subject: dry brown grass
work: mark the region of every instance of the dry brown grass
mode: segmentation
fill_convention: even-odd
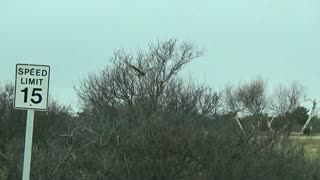
[[[299,142],[303,144],[306,150],[310,155],[314,157],[318,157],[320,154],[320,135],[307,136],[301,135],[299,136],[291,136],[291,138],[295,139]]]

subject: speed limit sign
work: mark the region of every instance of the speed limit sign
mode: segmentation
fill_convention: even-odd
[[[14,108],[19,109],[31,109],[43,111],[47,110],[48,99],[49,85],[50,70],[50,66],[44,65],[16,64],[15,93]]]
[[[34,114],[35,110],[46,111],[48,108],[48,100],[49,86],[50,70],[50,66],[44,65],[16,64],[15,87],[14,108],[19,109],[27,110],[26,136],[25,137],[25,145],[22,180],[29,180],[30,178],[31,157],[32,151],[32,138],[33,134]]]

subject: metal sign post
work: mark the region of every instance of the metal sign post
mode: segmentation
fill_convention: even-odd
[[[34,116],[35,110],[42,111],[47,111],[48,105],[49,81],[50,71],[50,67],[46,65],[17,64],[16,67],[15,85],[14,108],[17,109],[27,110],[27,118],[25,140],[25,146],[23,168],[23,180],[29,180],[30,176],[32,147],[32,141],[34,120]]]
[[[25,138],[25,148],[24,155],[23,172],[23,180],[29,180],[30,174],[31,161],[32,143],[33,132],[34,116],[34,110],[27,110],[27,122]]]

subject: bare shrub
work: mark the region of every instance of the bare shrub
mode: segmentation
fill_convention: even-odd
[[[77,89],[79,97],[84,109],[85,109],[91,113],[106,116],[106,112],[115,114],[120,116],[122,110],[125,111],[129,111],[130,116],[126,119],[126,123],[131,126],[140,122],[134,122],[136,118],[133,116],[135,110],[134,105],[139,104],[146,116],[151,116],[152,113],[156,112],[162,100],[164,92],[168,84],[185,65],[194,59],[202,55],[202,51],[197,50],[194,46],[188,43],[179,43],[174,38],[167,41],[149,45],[149,50],[145,52],[139,50],[135,57],[132,55],[123,51],[116,51],[111,60],[113,66],[105,68],[98,74],[93,74],[81,83],[81,87]],[[125,118],[121,117],[117,119],[123,122]]]
[[[276,117],[279,121],[279,119],[283,119],[288,122],[289,120],[288,121],[286,114],[291,113],[297,109],[300,105],[302,96],[305,92],[303,86],[301,85],[297,82],[292,82],[288,87],[282,86],[284,85],[279,85],[274,91],[269,105],[270,113],[274,116],[268,121],[268,125],[269,129],[273,130],[272,125],[272,124]],[[287,124],[289,123],[280,123],[285,125],[284,126],[284,127],[289,125]],[[284,118],[279,118],[282,117]]]

